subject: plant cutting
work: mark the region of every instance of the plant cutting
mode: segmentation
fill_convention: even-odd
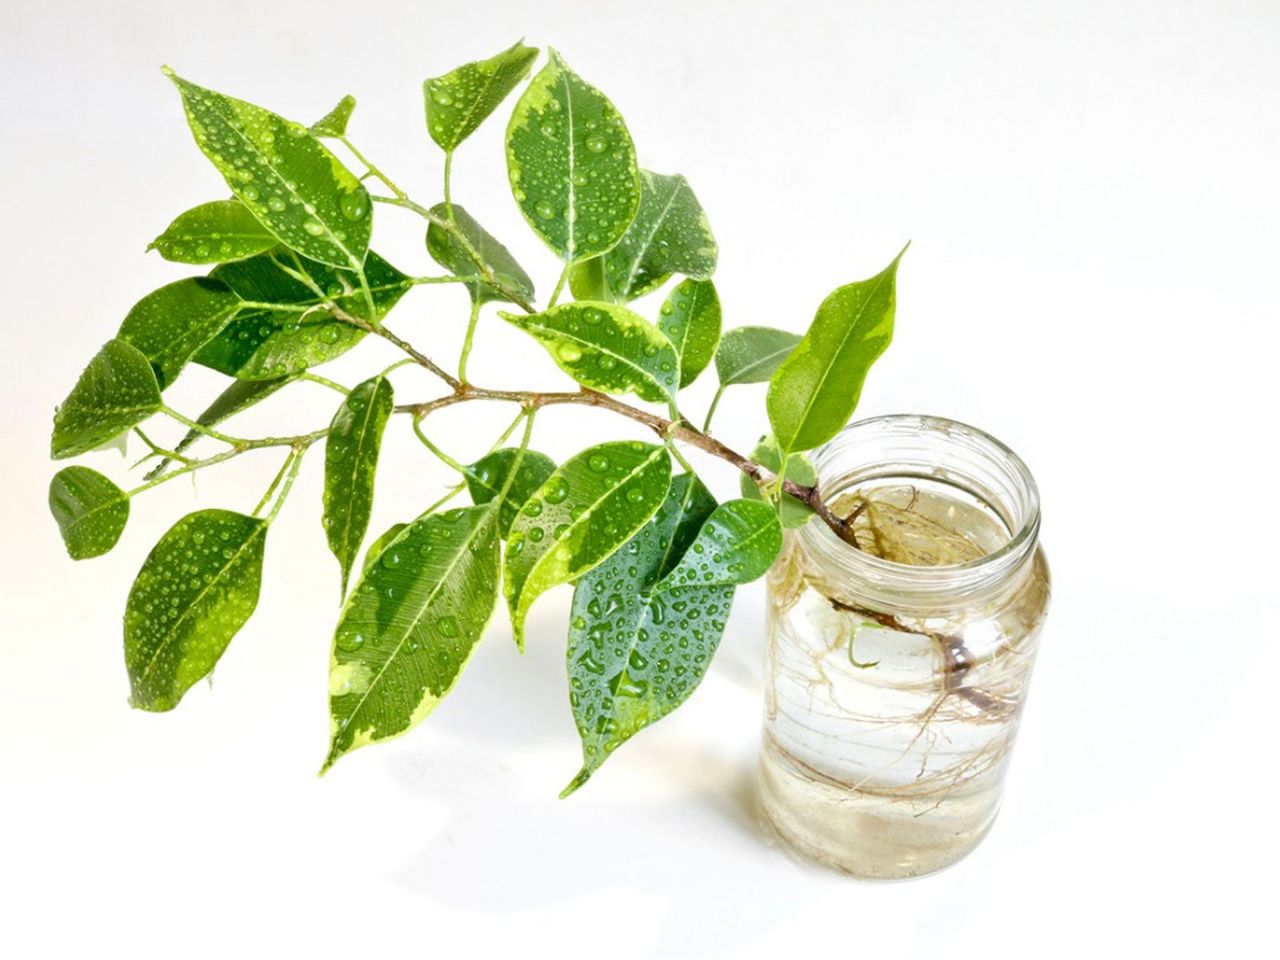
[[[199,510],[178,520],[158,541],[138,573],[124,608],[124,650],[133,706],[150,712],[174,709],[192,685],[209,674],[259,602],[265,543],[309,452],[323,447],[323,525],[343,598],[330,649],[330,742],[323,770],[356,748],[405,734],[453,690],[501,599],[521,650],[530,608],[554,586],[574,585],[566,646],[571,708],[582,742],[583,764],[563,793],[580,788],[621,744],[680,705],[700,683],[719,644],[736,588],[765,574],[782,547],[784,528],[819,522],[856,549],[854,522],[823,500],[805,453],[833,438],[851,418],[866,374],[892,337],[898,256],[876,275],[839,286],[820,304],[805,335],[754,325],[722,330],[722,312],[714,281],[718,243],[687,179],[641,168],[629,129],[613,103],[552,51],[530,80],[539,50],[519,44],[424,82],[425,128],[441,154],[442,190],[436,202],[420,204],[361,151],[347,132],[356,102],[350,95],[310,126],[201,86],[168,70],[197,144],[231,192],[182,212],[150,244],[165,260],[208,268],[143,296],[88,365],[54,415],[52,456],[62,460],[135,439],[146,447],[146,475],[125,486],[84,465],[67,466],[53,477],[48,502],[73,559],[103,556],[120,540],[135,498],[175,479],[269,447],[281,458],[257,505]],[[502,242],[472,216],[451,188],[452,161],[467,138],[523,84],[506,126],[505,147],[511,194],[523,218],[563,265],[545,298]],[[407,428],[458,477],[418,514],[372,537],[368,528],[383,434]],[[467,372],[476,326],[485,312],[539,343],[569,379],[563,391],[531,391],[517,383],[477,384]],[[456,284],[468,294],[461,354],[451,363],[392,315],[407,292],[425,284]],[[536,448],[536,427],[566,403],[598,407],[647,430],[647,441],[603,438],[558,464]],[[331,387],[334,403],[317,411],[315,429],[291,436],[243,437],[226,421],[276,393],[306,381]],[[432,413],[469,402],[509,405],[514,417],[483,458],[463,464],[431,439]],[[767,382],[767,434],[746,455],[729,447],[712,432],[716,404],[731,386]],[[424,256],[443,272],[406,272],[373,251],[373,221],[395,208],[424,221]],[[348,388],[314,371],[372,337],[390,342],[405,358]],[[163,396],[190,363],[217,370],[229,383],[202,411],[181,412]],[[724,460],[740,472],[740,497],[718,502],[684,456],[688,447]],[[399,398],[392,377],[406,363],[424,368],[440,385],[434,396]],[[711,367],[720,385],[700,417],[681,407],[682,391]]]

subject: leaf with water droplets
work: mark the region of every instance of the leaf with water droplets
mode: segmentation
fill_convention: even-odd
[[[362,567],[362,573],[366,575],[371,566],[379,560],[383,551],[409,524],[401,522],[392,525],[370,545],[366,551]]]
[[[418,518],[385,545],[377,562],[371,564],[345,604],[335,633],[330,672],[331,747],[323,769],[354,748],[395,737],[420,722],[454,686],[489,620],[497,598],[499,555],[496,508],[491,505],[459,508]]]
[[[127,602],[124,623],[125,658],[132,689],[131,705],[151,712],[172,710],[193,684],[211,672],[233,637],[253,613],[259,597],[267,520],[212,508],[187,515],[166,532],[147,557],[135,581]]]
[[[101,473],[83,466],[69,466],[58,472],[51,481],[48,499],[50,510],[58,526],[70,557],[79,560],[100,556],[113,548],[123,531],[129,515],[129,498],[119,487]]]
[[[366,320],[368,311],[355,274],[298,257],[296,262],[285,252],[279,251],[215,268],[210,276],[224,283],[246,301],[277,306],[242,308],[232,321],[195,355],[196,362],[240,379],[263,380],[297,374],[338,357],[359,343],[366,331],[336,318],[322,306],[327,298],[348,313]],[[410,278],[370,250],[364,266],[379,319],[383,318],[412,285]],[[310,282],[303,282],[288,274],[283,267],[300,273]],[[325,293],[321,297],[313,287]]]
[[[326,441],[325,478],[323,493],[323,523],[331,551],[340,563],[342,592],[345,596],[349,576],[368,526],[371,513],[375,479],[382,435],[393,408],[393,391],[390,381],[381,375],[360,384],[343,400],[331,423]]]
[[[534,283],[504,245],[480,225],[462,206],[454,204],[452,208],[455,224],[481,258],[491,269],[502,286],[517,293],[527,302],[534,298]],[[426,239],[428,252],[434,261],[456,276],[462,277],[479,275],[479,269],[462,244],[444,228],[433,222],[428,228]],[[466,283],[472,299],[482,304],[493,301],[514,302],[496,286],[484,282],[474,281]],[[441,218],[448,219],[448,207],[441,203],[431,208],[430,212]]]
[[[577,581],[571,613],[567,655],[571,706],[583,747],[583,767],[561,796],[578,789],[621,743],[678,707],[700,683],[722,634],[734,594],[734,586],[675,585],[665,576],[677,566],[716,507],[715,500],[696,477],[686,474],[675,477],[659,512],[618,551]]]
[[[344,136],[351,116],[356,106],[356,99],[350,95],[345,95],[325,116],[311,125],[310,130],[313,135],[320,137],[340,138]]]
[[[532,80],[516,104],[506,132],[508,173],[515,198],[528,223],[556,254],[570,264],[604,253],[619,242],[634,218],[640,201],[640,180],[634,146],[624,122],[608,98],[572,71],[556,51],[551,50],[549,62]]]
[[[895,287],[896,269],[905,249],[877,276],[840,287],[823,300],[807,333],[791,355],[773,373],[766,399],[769,420],[780,452],[804,451],[818,446],[833,438],[848,422],[857,405],[863,383],[872,363],[886,350],[892,338],[896,299]]]
[[[363,184],[307,128],[260,107],[193,84],[166,68],[165,72],[179,89],[189,125],[199,146],[223,176],[231,190],[266,228],[283,243],[309,258],[337,267],[357,269],[363,264],[370,237],[372,215],[370,198]]]
[[[523,448],[502,448],[487,455],[468,467],[466,482],[474,503],[481,505],[493,501],[506,487],[506,493],[500,507],[500,537],[506,537],[521,505],[549,478],[556,468],[554,461],[543,453]]]
[[[603,256],[599,256],[571,265],[568,275],[568,282],[572,296],[578,301],[600,301],[611,302],[612,298],[608,293],[604,280]]]
[[[641,170],[641,200],[635,217],[624,236],[604,257],[605,280],[614,297],[624,301],[634,299],[660,286],[671,275],[677,273],[692,278],[706,280],[714,273],[718,252],[718,247],[704,212],[684,177],[680,175],[667,176]]]
[[[72,391],[55,412],[50,454],[55,459],[62,459],[91,451],[159,411],[162,402],[155,373],[147,357],[136,348],[122,340],[110,340],[94,357],[81,375]]]
[[[207,202],[180,214],[147,248],[157,250],[166,260],[191,264],[223,263],[247,258],[271,249],[279,242],[249,211],[238,199]]]
[[[699,530],[698,535],[675,568],[663,579],[673,587],[701,585],[741,585],[755,580],[767,571],[782,547],[782,529],[772,506],[757,500],[737,499],[719,505]]]
[[[724,334],[715,353],[715,363],[720,383],[726,385],[766,382],[801,340],[801,336],[787,331],[767,327],[747,326],[733,329]]]
[[[538,49],[519,42],[489,59],[465,64],[442,76],[426,80],[423,86],[426,121],[431,138],[446,152],[452,152],[492,113],[528,73],[538,53]]]
[[[682,389],[692,383],[711,361],[720,338],[721,322],[721,305],[713,283],[709,280],[685,279],[671,291],[661,309],[658,329],[670,340],[679,356],[681,374],[679,386]]]
[[[808,504],[788,493],[783,493],[778,514],[779,520],[784,529],[795,529],[804,525],[815,515]],[[817,480],[816,469],[804,454],[792,454],[788,459],[784,478],[803,486],[813,486]],[[781,459],[772,436],[762,437],[749,458],[777,475],[781,465]],[[748,475],[742,474],[740,478],[740,489],[743,497],[752,500],[764,500],[759,485]]]
[[[525,502],[510,530],[505,559],[504,587],[517,644],[524,649],[524,621],[534,600],[548,589],[572,581],[605,560],[658,510],[671,482],[670,457],[665,447],[636,441],[616,441],[593,446],[569,459]]]
[[[499,313],[504,319],[535,337],[546,349],[558,366],[582,385],[604,392],[618,394],[633,392],[644,400],[666,402],[674,398],[679,380],[679,359],[670,341],[653,325],[637,314],[619,305],[587,301],[563,304],[534,315]]]
[[[133,345],[147,357],[155,369],[158,382],[162,389],[173,383],[191,357],[226,327],[240,308],[241,298],[222,281],[209,277],[192,277],[169,284],[149,294],[131,308],[117,334],[117,338]]]

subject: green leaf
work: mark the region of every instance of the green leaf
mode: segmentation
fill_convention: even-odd
[[[502,448],[487,455],[468,467],[466,482],[473,502],[478,505],[486,504],[498,497],[514,471],[514,475],[500,508],[499,527],[501,537],[506,538],[521,506],[554,472],[556,465],[550,457],[536,451],[519,448]]]
[[[128,496],[112,481],[97,471],[81,466],[69,466],[58,472],[51,481],[48,499],[50,510],[59,528],[69,555],[76,561],[108,553],[120,538],[129,516],[130,504]]]
[[[366,551],[362,567],[362,574],[367,574],[371,566],[380,559],[381,554],[390,543],[409,525],[402,522],[394,524],[390,527],[372,543]]]
[[[371,230],[371,203],[365,187],[307,128],[255,105],[195,85],[164,68],[181,94],[187,119],[199,147],[223,175],[229,188],[261,223],[283,243],[311,259],[337,267],[358,269],[364,261]]]
[[[366,335],[362,329],[335,318],[319,305],[325,301],[308,286],[286,273],[271,253],[218,267],[210,273],[247,301],[279,305],[279,309],[244,307],[220,334],[203,347],[195,356],[195,361],[238,379],[274,379],[303,372],[309,368],[332,360],[354,347]],[[353,273],[308,260],[300,260],[302,274],[346,312],[367,320],[368,310]],[[408,277],[371,250],[364,265],[379,319],[384,317],[413,284]],[[285,253],[283,263],[291,269],[298,270]]]
[[[534,298],[534,283],[504,245],[484,229],[462,206],[454,204],[452,208],[456,225],[503,285],[516,291],[527,301]],[[461,243],[442,227],[432,223],[428,228],[426,239],[428,252],[434,261],[456,276],[477,276],[479,269]],[[495,286],[478,282],[469,282],[467,286],[473,300],[482,304],[493,301],[512,301]],[[431,213],[443,218],[448,216],[448,207],[441,203],[431,208]]]
[[[629,441],[603,443],[584,450],[561,465],[522,508],[512,526],[506,551],[504,587],[517,643],[523,650],[525,618],[533,602],[546,590],[579,577],[603,561],[657,511],[671,482],[670,459],[665,446]]]
[[[640,179],[632,140],[624,122],[607,98],[573,72],[553,49],[548,63],[532,80],[517,103],[506,132],[508,172],[515,198],[527,221],[550,248],[569,264],[578,262],[608,251],[621,239],[636,214],[640,197]]]
[[[782,529],[772,506],[759,501],[740,499],[721,504],[703,525],[693,543],[666,579],[677,586],[734,585],[745,584],[762,576],[773,562],[782,546]]]
[[[147,295],[130,310],[120,328],[116,337],[140,349],[155,368],[158,382],[162,389],[173,383],[190,358],[205,344],[222,331],[239,310],[242,299],[223,282],[215,278],[193,277],[171,283]]]
[[[334,107],[331,111],[310,127],[310,132],[317,137],[341,138],[345,136],[347,125],[356,106],[356,99],[350,95],[345,95]]]
[[[534,315],[499,313],[502,318],[534,336],[546,349],[558,366],[582,385],[604,392],[618,394],[633,392],[643,399],[655,402],[667,402],[675,396],[679,375],[679,359],[670,341],[652,324],[627,308],[613,304],[586,301],[563,304]]]
[[[569,289],[576,301],[611,301],[612,299],[607,290],[604,280],[603,256],[581,261],[570,266],[568,277]]]
[[[807,503],[789,494],[783,492],[778,517],[784,529],[794,529],[802,526],[815,515]],[[813,486],[817,481],[816,471],[811,462],[803,454],[792,454],[787,461],[785,479],[803,486]],[[762,437],[749,458],[777,475],[781,465],[781,457],[771,436]],[[759,485],[746,474],[740,476],[740,489],[743,497],[752,500],[764,500]]]
[[[718,248],[705,214],[684,177],[680,175],[665,176],[641,170],[641,200],[634,219],[624,236],[604,257],[605,278],[610,290],[621,300],[634,299],[658,287],[674,272],[705,281],[715,272]]]
[[[53,459],[63,459],[93,450],[159,411],[162,404],[155,373],[146,356],[130,344],[120,340],[110,340],[95,356],[83,372],[72,391],[55,412],[51,448]]]
[[[711,361],[720,338],[721,322],[721,306],[713,282],[687,278],[672,290],[661,308],[658,328],[673,344],[680,359],[681,376],[679,385],[682,389],[692,383]]]
[[[265,399],[284,386],[294,381],[293,375],[271,380],[235,380],[195,419],[203,426],[212,427]],[[204,434],[191,428],[173,449],[180,455]],[[149,481],[163,473],[171,461],[165,457],[143,478]]]
[[[488,59],[465,64],[442,76],[426,80],[423,86],[426,120],[430,136],[445,152],[452,152],[491,114],[527,74],[538,53],[537,49],[518,42],[511,47]]]
[[[766,400],[770,422],[781,453],[813,449],[834,437],[848,422],[858,402],[862,385],[870,366],[887,349],[893,333],[896,269],[904,250],[876,277],[840,287],[824,300],[803,340],[772,376]]]
[[[571,706],[583,747],[583,768],[561,796],[579,788],[621,743],[678,707],[701,681],[722,634],[735,587],[674,585],[665,575],[679,562],[716,506],[715,500],[697,478],[686,474],[675,477],[659,512],[624,547],[577,581],[571,613],[567,655]]]
[[[131,705],[149,711],[171,711],[193,684],[211,672],[233,637],[253,613],[259,597],[267,520],[212,508],[187,515],[166,532],[144,562],[128,598],[124,622],[125,657],[132,688]]]
[[[389,380],[380,375],[359,384],[342,402],[330,425],[326,446],[323,523],[331,551],[340,563],[342,592],[345,597],[349,575],[368,527],[371,512],[375,478],[383,431],[394,406],[392,385]]]
[[[279,242],[238,199],[206,202],[179,215],[147,248],[156,249],[166,260],[191,264],[223,263],[247,258],[271,249]]]
[[[452,688],[471,655],[494,609],[500,563],[495,508],[472,506],[426,516],[416,520],[391,540],[348,598],[335,633],[330,672],[331,747],[323,769],[353,749],[399,735],[421,721]]]
[[[768,380],[801,340],[800,335],[769,327],[747,326],[733,329],[724,334],[715,355],[717,373],[721,383],[727,385],[763,382]]]

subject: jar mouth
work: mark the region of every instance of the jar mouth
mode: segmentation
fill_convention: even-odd
[[[842,493],[877,479],[916,479],[941,483],[959,490],[988,508],[1006,528],[1009,539],[981,557],[961,563],[921,566],[895,562],[852,547],[821,522],[809,522],[799,532],[804,547],[836,577],[850,578],[871,595],[883,593],[886,599],[934,598],[946,594],[978,592],[1005,582],[1035,552],[1040,524],[1039,496],[1035,481],[1025,463],[1006,445],[978,428],[942,417],[897,414],[856,421],[818,450],[814,458],[820,493],[829,502]]]

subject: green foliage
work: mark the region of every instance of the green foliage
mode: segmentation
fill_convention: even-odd
[[[331,744],[324,770],[342,755],[363,745],[397,736],[425,718],[457,681],[494,609],[497,596],[499,557],[496,508],[491,505],[460,508],[419,518],[394,537],[368,569],[344,606],[334,637],[330,671]]]
[[[267,251],[277,245],[278,241],[239,200],[229,199],[204,203],[178,216],[147,248],[157,250],[166,260],[191,264],[223,263],[243,259]]]
[[[343,400],[330,425],[325,448],[325,480],[323,494],[323,524],[330,548],[340,565],[342,595],[346,594],[348,579],[367,529],[372,507],[375,477],[383,432],[393,408],[393,387],[385,377],[377,376],[360,384]]]
[[[534,336],[546,349],[558,366],[582,385],[601,392],[621,394],[631,392],[651,402],[670,402],[678,388],[679,359],[672,344],[653,324],[626,308],[617,305],[595,302],[573,302],[533,315],[500,313],[504,319]]]
[[[117,338],[134,346],[144,354],[155,369],[157,380],[162,389],[173,382],[191,357],[212,338],[222,331],[240,308],[241,300],[224,282],[213,278],[195,277],[171,283],[146,296],[129,311],[117,334]]]
[[[863,381],[872,363],[886,350],[892,337],[896,298],[895,279],[901,252],[885,270],[871,279],[841,286],[823,301],[804,339],[773,373],[766,401],[769,418],[781,454],[814,448],[835,436],[846,424],[857,405]]]
[[[521,506],[543,485],[555,470],[556,466],[553,460],[544,454],[523,448],[503,448],[489,454],[469,466],[465,478],[470,495],[475,505],[483,505],[500,498],[499,532],[502,537],[506,538]]]
[[[504,588],[518,645],[523,648],[525,618],[534,600],[551,587],[572,581],[602,562],[658,510],[671,480],[671,462],[665,446],[621,441],[600,444],[586,449],[562,464],[523,506],[511,528],[505,560]]]
[[[305,127],[255,105],[194,85],[166,68],[166,73],[179,90],[188,121],[198,145],[223,176],[229,188],[276,238],[309,258],[332,266],[359,269],[368,247],[372,219],[371,202],[365,186]]]
[[[429,211],[447,223],[450,209],[461,238],[452,234],[438,223],[433,222],[428,228],[426,238],[428,252],[434,261],[454,275],[461,277],[476,277],[477,267],[463,244],[467,242],[492,269],[497,279],[504,287],[517,291],[525,300],[532,300],[535,294],[533,282],[504,245],[483,228],[462,206],[439,203]],[[472,281],[467,283],[473,302],[510,301],[509,297],[493,285],[482,281]]]
[[[120,538],[129,516],[129,498],[115,483],[97,471],[78,465],[61,469],[51,481],[48,498],[50,509],[58,526],[70,557],[75,560],[92,558],[109,552]]]
[[[633,221],[619,242],[603,258],[605,281],[615,298],[626,301],[637,298],[661,285],[674,272],[696,279],[709,279],[715,270],[718,248],[705,214],[684,177],[679,175],[667,176],[641,170],[641,200]]]
[[[213,667],[258,604],[266,532],[288,498],[309,448],[324,443],[323,526],[340,571],[344,600],[334,634],[330,670],[330,744],[323,769],[359,746],[399,736],[424,718],[453,689],[490,619],[502,587],[515,641],[523,649],[529,612],[539,596],[561,585],[574,585],[567,649],[571,707],[583,748],[583,765],[564,793],[580,788],[620,745],[685,702],[705,676],[723,633],[736,588],[763,575],[782,547],[782,530],[831,515],[817,506],[816,472],[803,452],[834,436],[853,412],[865,374],[892,337],[896,261],[876,278],[840,287],[824,301],[806,335],[755,325],[722,332],[715,235],[685,177],[641,171],[629,129],[609,99],[571,70],[555,50],[519,93],[506,126],[505,159],[515,204],[534,232],[564,263],[559,281],[538,280],[551,296],[538,305],[533,280],[504,244],[455,200],[451,174],[456,150],[529,76],[539,51],[520,44],[426,81],[423,86],[428,134],[444,152],[440,196],[420,205],[346,136],[356,100],[347,95],[310,128],[174,76],[192,133],[234,194],[182,212],[151,245],[169,262],[210,265],[208,276],[179,278],[140,299],[55,412],[50,452],[59,459],[124,445],[131,433],[147,447],[145,480],[123,487],[86,465],[64,467],[50,482],[49,508],[73,560],[105,554],[122,536],[134,498],[161,484],[261,450],[284,456],[252,513],[207,508],[180,519],[153,547],[126,601],[123,648],[135,707],[168,711]],[[466,370],[481,314],[494,302],[508,305],[497,314],[536,339],[571,380],[549,392],[474,383]],[[441,498],[424,474],[418,519],[391,525],[364,550],[387,430],[412,426],[425,447],[457,476]],[[294,435],[244,437],[224,432],[229,419],[302,380],[342,395],[337,411]],[[619,416],[653,441],[593,439],[560,466],[534,447],[534,427],[568,403]],[[457,460],[427,436],[444,409],[475,400],[519,406],[519,414],[501,436],[479,438],[474,461]],[[746,459],[710,433],[711,416],[728,386],[766,382],[770,433]],[[370,249],[374,200],[425,220],[425,252],[444,275],[406,275]],[[457,318],[435,313],[403,325],[391,314],[412,287],[430,284],[463,286],[471,303]],[[161,401],[191,361],[231,378],[194,419]],[[680,448],[693,448],[740,468],[742,498],[718,504]],[[404,359],[377,357],[354,390],[312,371],[368,339]],[[719,383],[699,431],[682,393],[714,361]],[[410,362],[435,391],[397,404],[398,368]],[[440,345],[461,339],[455,375],[439,360]],[[664,303],[644,307],[639,298],[671,281]],[[359,165],[350,171],[321,138]],[[448,506],[466,492],[473,506]]]
[[[267,521],[226,510],[203,510],[184,517],[163,536],[146,559],[129,594],[124,621],[125,658],[132,689],[131,704],[147,711],[166,711],[174,708],[191,685],[210,673],[232,639],[254,611],[259,595]]]
[[[535,76],[515,106],[506,134],[508,172],[514,196],[529,225],[558,256],[571,265],[605,252],[618,243],[635,217],[640,198],[640,179],[633,142],[622,117],[606,97],[572,71],[556,51],[551,50],[549,63]]]
[[[329,361],[348,351],[363,339],[366,331],[339,318],[323,307],[327,301],[363,320],[370,315],[359,290],[359,278],[352,272],[282,254],[267,254],[215,268],[210,277],[225,284],[245,301],[263,305],[241,309],[227,326],[195,355],[196,362],[240,379],[274,379],[303,371]],[[408,277],[370,250],[364,268],[379,320],[386,315],[412,285]]]
[[[488,59],[463,65],[440,77],[425,80],[423,88],[427,127],[432,138],[445,152],[452,152],[492,113],[527,74],[539,51],[518,42],[511,47]]]
[[[713,282],[687,279],[672,289],[661,309],[657,328],[671,341],[679,357],[681,374],[679,385],[681,389],[691,384],[712,360],[720,339],[721,321],[721,306]]]
[[[91,451],[159,411],[162,403],[156,375],[146,356],[133,346],[119,339],[106,343],[85,369],[71,392],[55,412],[51,451],[55,459],[67,458]]]

